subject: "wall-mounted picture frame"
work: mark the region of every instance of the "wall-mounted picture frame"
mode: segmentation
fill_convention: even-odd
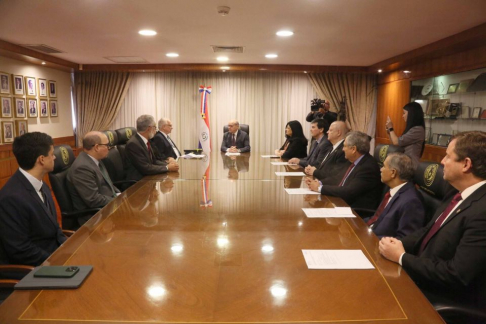
[[[15,122],[16,136],[21,136],[28,132],[28,124],[27,120],[16,120]]]
[[[15,134],[14,123],[13,121],[2,121],[1,125],[2,127],[2,131],[1,129],[2,135],[3,143],[10,143],[14,141]]]
[[[48,101],[46,100],[41,100],[43,99],[39,100],[39,114],[41,118],[44,118],[49,117],[48,105]]]
[[[26,110],[25,99],[23,98],[14,98],[15,106],[15,117],[18,118],[25,118],[26,116]]]
[[[25,94],[24,81],[23,83],[24,77],[21,75],[12,75],[13,93],[17,96],[22,96]]]
[[[25,87],[27,96],[31,97],[35,97],[37,96],[37,92],[36,79],[35,77],[25,77]]]
[[[451,103],[448,107],[446,112],[445,117],[453,119],[455,119],[460,111],[462,104],[463,103]]]
[[[472,113],[471,118],[478,119],[480,117],[481,111],[481,107],[474,107]]]
[[[468,119],[470,118],[470,114],[471,108],[468,106],[462,106],[460,112],[460,118],[463,119]]]
[[[433,133],[431,137],[430,144],[435,145],[437,145],[438,141],[439,134],[437,133]]]
[[[58,101],[56,100],[50,100],[49,103],[50,116],[53,117],[58,117]]]
[[[437,145],[440,146],[447,147],[450,141],[451,137],[451,135],[447,134],[439,134],[438,137]]]
[[[12,98],[10,97],[0,97],[1,113],[1,117],[4,118],[11,118],[12,116]]]
[[[460,81],[459,88],[458,86],[457,93],[463,93],[467,92],[467,89],[471,84],[474,80],[475,79],[466,79],[468,80],[464,80]]]
[[[27,101],[28,113],[28,117],[30,118],[34,118],[38,117],[38,103],[37,99],[28,98]]]
[[[457,90],[459,86],[459,83],[454,83],[456,84],[450,84],[448,88],[447,94],[452,94],[456,93]]]
[[[39,97],[47,97],[48,86],[47,81],[48,80],[39,78],[38,81]]]
[[[483,109],[480,115],[480,119],[484,120],[485,118],[486,120],[486,109]]]
[[[57,98],[57,82],[53,80],[49,80],[49,97],[52,98]]]
[[[10,76],[9,74],[4,72],[0,72],[0,94],[10,94]]]

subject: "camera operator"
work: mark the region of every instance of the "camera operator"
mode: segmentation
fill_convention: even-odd
[[[318,99],[314,99],[311,103],[311,112],[307,115],[306,120],[307,122],[311,122],[313,120],[317,118],[321,118],[326,120],[330,126],[333,122],[337,120],[337,113],[333,112],[330,111],[330,103],[327,101]]]

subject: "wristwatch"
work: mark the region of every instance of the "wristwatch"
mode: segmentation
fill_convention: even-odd
[[[394,131],[394,130],[393,126],[392,128],[389,128],[388,131],[390,132]]]

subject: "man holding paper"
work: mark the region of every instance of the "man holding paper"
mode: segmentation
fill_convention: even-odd
[[[320,161],[318,157],[323,155],[321,153],[330,151],[332,149],[332,145],[327,139],[326,133],[327,133],[329,129],[329,125],[326,120],[322,119],[314,119],[311,123],[311,127],[310,132],[314,140],[312,144],[307,157],[299,159],[294,157],[288,161],[290,165],[291,164],[299,165],[302,167],[306,167],[309,165],[315,166],[319,165]]]
[[[223,140],[221,146],[221,152],[237,153],[241,153],[250,152],[251,149],[250,144],[249,135],[245,132],[239,129],[239,122],[236,120],[231,120],[228,124],[228,131],[223,136]]]

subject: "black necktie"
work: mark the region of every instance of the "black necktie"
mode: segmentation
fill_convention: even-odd
[[[232,146],[236,146],[236,136],[234,133],[232,136]]]
[[[49,200],[48,202],[47,196],[43,190],[42,189],[41,187],[40,191],[42,195],[44,202],[44,204],[51,215],[52,215],[52,211],[50,207]]]

